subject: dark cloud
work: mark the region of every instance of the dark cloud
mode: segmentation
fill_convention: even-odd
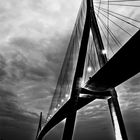
[[[25,38],[15,38],[8,44],[23,51],[18,51],[13,49],[14,53],[10,54],[9,56],[5,56],[1,55],[0,60],[0,69],[3,73],[1,72],[0,95],[1,102],[0,103],[1,108],[0,109],[0,135],[5,139],[13,139],[15,140],[24,139],[30,140],[35,138],[36,132],[39,116],[37,115],[40,111],[44,111],[43,112],[46,117],[48,111],[51,100],[60,70],[66,49],[68,41],[68,36],[54,40],[50,47],[52,47],[50,50],[39,51],[39,55],[36,55],[37,63],[34,59],[34,52],[37,53],[37,47],[43,45],[38,42],[33,42],[33,40],[29,40]],[[25,55],[27,50],[27,52],[31,51],[32,52],[29,57]],[[56,50],[52,48],[56,43],[58,48]]]
[[[1,110],[0,112],[1,116],[0,114],[1,118],[3,116],[4,118],[4,116],[6,117],[7,116],[12,118],[13,120],[15,116],[16,116],[15,120],[16,119],[18,120],[19,117],[20,119],[20,115],[23,116],[25,116],[22,114],[27,113],[29,113],[31,116],[36,118],[37,116],[36,114],[29,112],[28,112],[25,110],[24,110],[19,106],[18,99],[17,95],[16,95],[12,92],[5,89],[2,89],[1,87],[0,92],[0,105],[1,103],[0,107],[1,106],[0,110]],[[26,114],[25,117],[26,119]]]
[[[4,57],[1,55],[0,56],[0,81],[3,80],[3,79],[6,74],[5,70],[4,69],[6,65],[6,61]]]
[[[94,101],[87,105],[79,111],[78,116],[78,120],[82,120],[84,121],[95,118],[96,119],[103,118],[106,114],[107,113],[109,108],[108,109],[107,102],[108,101],[102,100],[98,100],[98,99]]]
[[[23,37],[25,38],[21,37],[23,38],[13,38],[10,43],[12,45],[21,49],[25,51],[34,51],[34,49],[38,49],[39,51],[40,46],[39,42],[34,41],[36,40],[32,40],[28,38]]]
[[[35,127],[37,124],[38,116],[36,113],[28,112],[19,107],[19,104],[17,100],[17,96],[13,93],[4,89],[1,88],[0,91],[0,137],[2,137],[5,139],[13,139],[17,140],[27,138],[27,140],[31,140],[29,139],[33,136],[30,133],[34,134],[36,129]]]
[[[127,92],[132,94],[140,92],[140,75],[138,72],[138,74],[131,78],[126,82],[125,82],[124,86]]]
[[[130,80],[129,79],[129,84],[132,86],[136,86],[140,85],[140,74],[137,74],[137,75]]]
[[[132,88],[128,88],[130,89],[126,91],[130,93],[132,94],[135,93],[140,92],[140,88],[138,87],[134,87],[136,88],[130,87]]]
[[[139,119],[140,115],[140,111],[138,110],[136,110],[133,108],[128,110],[124,112],[123,113],[123,117],[125,124],[127,132],[128,138],[134,140],[138,140],[140,136],[139,132],[140,128],[140,120]]]
[[[17,120],[16,117],[17,117],[15,113],[15,119],[10,119],[6,118],[4,119],[0,119],[0,125],[1,123],[0,130],[0,137],[4,138],[4,140],[8,140],[12,139],[17,140],[25,140],[25,137],[28,140],[34,139],[36,134],[37,122],[34,118],[31,117],[29,120],[29,117],[26,117],[23,115],[20,116],[20,120]]]
[[[28,59],[29,58],[27,58],[20,53],[18,53],[14,55],[10,60],[10,62],[8,62],[7,58],[2,57],[2,55],[1,54],[0,61],[0,77],[1,79],[6,78],[10,79],[8,80],[14,80],[12,81],[25,79],[34,80],[44,80],[48,78],[50,74],[51,76],[52,74],[51,68],[49,68],[46,66],[45,65],[41,67],[42,66],[38,66],[29,64]]]
[[[93,139],[100,140],[106,139],[110,140],[114,139],[113,130],[112,125],[110,121],[111,121],[109,114],[104,115],[104,117],[103,118],[93,119],[95,118],[88,120],[88,117],[86,121],[77,121],[75,130],[74,139],[75,140],[86,140],[84,139],[93,140]]]

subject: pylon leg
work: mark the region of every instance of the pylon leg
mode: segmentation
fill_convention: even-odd
[[[72,113],[67,116],[65,124],[64,133],[63,131],[63,136],[62,140],[72,140],[74,130],[75,122],[77,111],[73,111]]]
[[[112,121],[114,129],[115,135],[115,139],[118,140],[128,140],[124,124],[120,108],[117,97],[117,94],[115,90],[113,90],[112,92],[111,90],[112,96],[109,100],[108,98],[108,103],[110,111]]]

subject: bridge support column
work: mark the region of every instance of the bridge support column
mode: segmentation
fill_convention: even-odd
[[[108,99],[108,103],[110,111],[112,121],[114,129],[115,135],[115,139],[118,140],[128,140],[124,124],[120,108],[118,101],[117,94],[115,90],[113,89],[111,92],[112,95],[111,98]]]
[[[63,133],[63,137],[62,140],[72,140],[74,130],[76,115],[77,111],[72,112],[70,115],[67,116],[65,124],[65,128]]]

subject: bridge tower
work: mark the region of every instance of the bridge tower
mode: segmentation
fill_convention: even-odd
[[[96,45],[95,45],[99,63],[101,69],[107,62],[107,58],[105,53],[102,52],[105,50],[104,47],[102,40],[97,22],[94,11],[93,0],[85,0],[86,2],[87,7],[87,11],[85,25],[82,39],[81,46],[78,59],[77,68],[75,74],[73,87],[71,97],[72,102],[73,100],[73,107],[69,109],[74,111],[67,116],[64,131],[63,136],[63,140],[71,140],[72,138],[76,116],[77,111],[76,106],[77,108],[78,97],[81,91],[81,90],[77,88],[77,86],[80,78],[81,79],[82,78],[86,54],[88,42],[89,35],[90,29],[91,29],[94,42],[96,42]],[[123,120],[119,105],[117,97],[117,93],[115,89],[113,88],[109,91],[110,93],[110,97],[107,99],[108,101],[109,108],[113,125],[114,129],[115,135],[116,140],[126,140],[128,139],[127,136]],[[85,90],[87,89],[83,90],[89,94],[89,93],[90,92]],[[91,92],[90,94],[93,95],[95,94]],[[98,96],[100,97],[98,98],[104,98],[102,97]],[[101,96],[105,96],[104,95],[101,95]],[[109,95],[105,95],[106,96],[108,96]]]
[[[64,130],[62,140],[72,140],[74,129],[75,124],[76,120],[77,110],[81,108],[90,102],[96,99],[106,99],[108,103],[109,108],[114,130],[116,140],[128,140],[122,116],[117,96],[117,93],[114,87],[120,84],[140,71],[138,65],[134,63],[131,63],[132,68],[130,72],[126,70],[131,67],[129,62],[138,60],[139,52],[139,46],[133,47],[136,42],[138,45],[140,36],[140,31],[137,32],[116,54],[108,61],[98,25],[97,22],[94,9],[93,0],[82,0],[81,6],[71,39],[70,40],[70,44],[68,47],[60,75],[61,75],[57,82],[64,86],[57,85],[56,89],[56,93],[53,98],[49,113],[47,122],[45,126],[41,128],[42,113],[40,114],[40,118],[36,140],[42,140],[46,133],[50,131],[54,126],[66,118]],[[86,60],[87,55],[89,46],[90,38],[92,38],[94,45],[94,49],[96,50],[96,54],[98,61],[100,69],[93,75],[89,78],[85,84],[85,87],[81,86],[81,79],[83,78]],[[64,93],[68,91],[66,84],[70,81],[71,83],[69,92],[70,98],[64,103],[64,98],[68,96]],[[121,66],[121,71],[119,75],[116,69]],[[79,95],[85,94],[84,98]],[[70,69],[70,72],[64,72]],[[60,103],[63,103],[61,107],[60,108]],[[108,72],[109,69],[112,73]]]

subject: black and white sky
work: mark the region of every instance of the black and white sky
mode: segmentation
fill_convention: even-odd
[[[33,140],[35,139],[40,112],[43,112],[43,116],[45,120],[51,100],[54,91],[61,66],[74,24],[80,6],[81,0],[37,0],[0,0],[0,138],[7,140]],[[112,126],[107,104],[106,101],[98,100],[85,107],[78,113],[76,126],[75,129],[74,140],[101,140],[106,139],[110,140],[114,139]],[[127,132],[130,140],[139,140],[140,136],[140,75],[139,74],[117,87],[118,96],[126,127]],[[48,140],[57,140],[60,138],[63,128],[63,122],[47,135]],[[125,12],[125,15],[132,17],[140,17],[140,10],[130,9],[122,7],[118,7],[115,12]],[[123,35],[119,38],[123,42],[127,41],[127,36]],[[129,26],[125,26],[133,33],[137,30],[132,30]],[[119,32],[117,36],[121,36]],[[139,66],[139,61],[133,63],[138,63]],[[115,29],[117,33],[117,28],[115,28]]]

